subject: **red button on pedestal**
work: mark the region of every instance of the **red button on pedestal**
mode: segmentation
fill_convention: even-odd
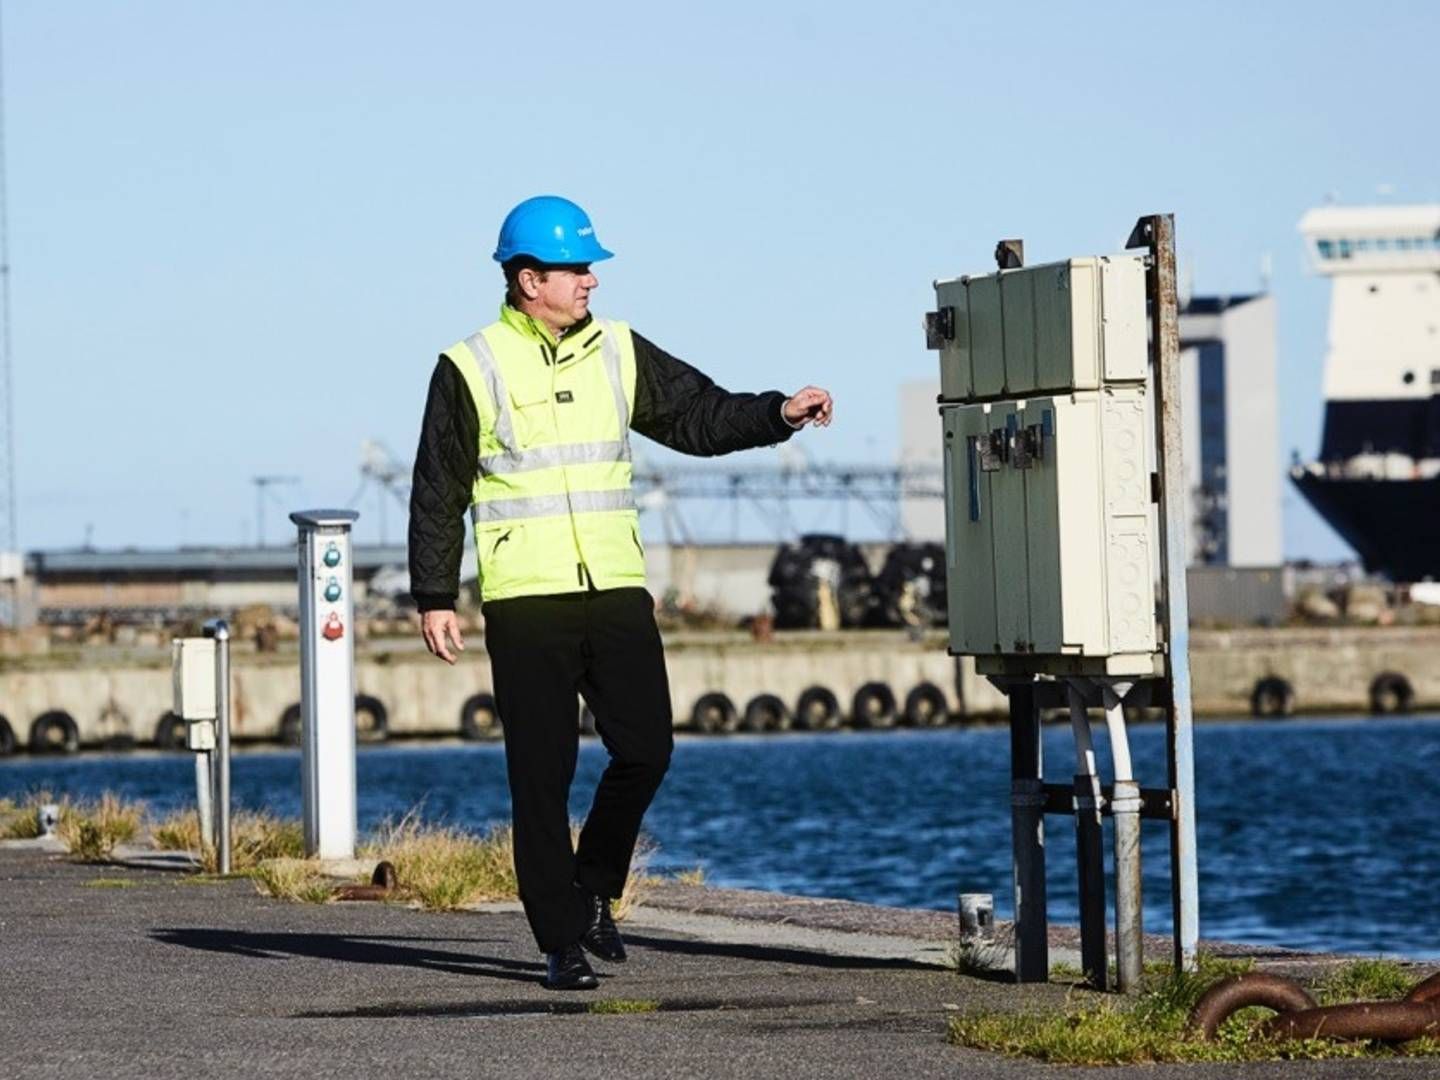
[[[332,612],[327,619],[321,631],[323,637],[328,640],[333,641],[343,638],[344,628],[338,614]]]

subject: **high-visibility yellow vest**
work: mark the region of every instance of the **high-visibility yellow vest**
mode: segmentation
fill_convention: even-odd
[[[633,340],[627,323],[598,319],[557,342],[543,325],[505,304],[499,320],[442,353],[461,371],[480,420],[477,474],[471,506],[482,600],[632,586],[645,585],[644,555],[632,491],[629,423],[634,403],[636,361]]]

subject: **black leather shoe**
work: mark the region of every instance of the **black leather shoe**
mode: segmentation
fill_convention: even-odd
[[[592,990],[598,988],[598,980],[578,943],[557,951],[547,953],[547,974],[543,984],[547,990]]]
[[[611,913],[611,900],[590,893],[588,899],[590,906],[590,923],[581,939],[584,948],[601,959],[616,963],[624,963],[627,958],[625,947]]]

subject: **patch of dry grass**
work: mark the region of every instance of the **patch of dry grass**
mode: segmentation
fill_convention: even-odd
[[[252,870],[268,859],[300,859],[304,853],[303,826],[299,821],[282,819],[265,812],[242,810],[233,813],[231,821],[231,869],[234,874]],[[160,849],[186,851],[195,854],[203,871],[214,874],[218,868],[218,854],[209,843],[202,844],[198,816],[194,808],[174,812],[163,819],[152,830],[152,840]]]
[[[395,867],[399,898],[412,900],[429,910],[452,911],[480,903],[518,900],[518,884],[515,877],[513,827],[497,824],[481,837],[454,827],[424,825],[413,810],[398,822],[384,824],[360,852],[362,858],[388,861]],[[612,914],[620,922],[639,904],[653,881],[644,872],[654,852],[654,844],[642,836],[636,847],[631,872],[621,897],[614,903]],[[578,842],[580,826],[572,823],[572,844]]]
[[[483,902],[517,899],[518,893],[513,861],[513,830],[508,826],[495,826],[482,838],[452,827],[425,826],[412,811],[396,823],[387,822],[361,850],[362,858],[389,861],[395,868],[400,897],[414,900],[427,909],[448,911]]]
[[[677,884],[691,886],[703,886],[706,881],[706,874],[703,867],[699,866],[678,872],[673,876],[673,881]]]
[[[275,858],[260,863],[250,870],[249,874],[261,894],[289,901],[307,903],[325,903],[332,897],[333,885],[321,872],[315,862],[298,858]]]
[[[72,856],[82,862],[104,862],[110,860],[117,845],[133,840],[140,830],[144,815],[144,806],[140,803],[126,803],[113,794],[106,791],[96,803],[76,803],[60,816],[57,834]]]

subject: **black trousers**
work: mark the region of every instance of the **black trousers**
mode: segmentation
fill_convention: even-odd
[[[484,603],[486,647],[490,657],[497,708],[503,727],[515,841],[515,863],[521,901],[540,949],[551,952],[577,942],[587,926],[588,911],[581,888],[610,899],[621,896],[642,818],[664,777],[673,749],[672,715],[662,647],[650,594],[641,587],[547,596],[518,597]],[[572,846],[567,803],[578,752],[577,690],[589,706],[610,759],[598,785],[576,849]]]

